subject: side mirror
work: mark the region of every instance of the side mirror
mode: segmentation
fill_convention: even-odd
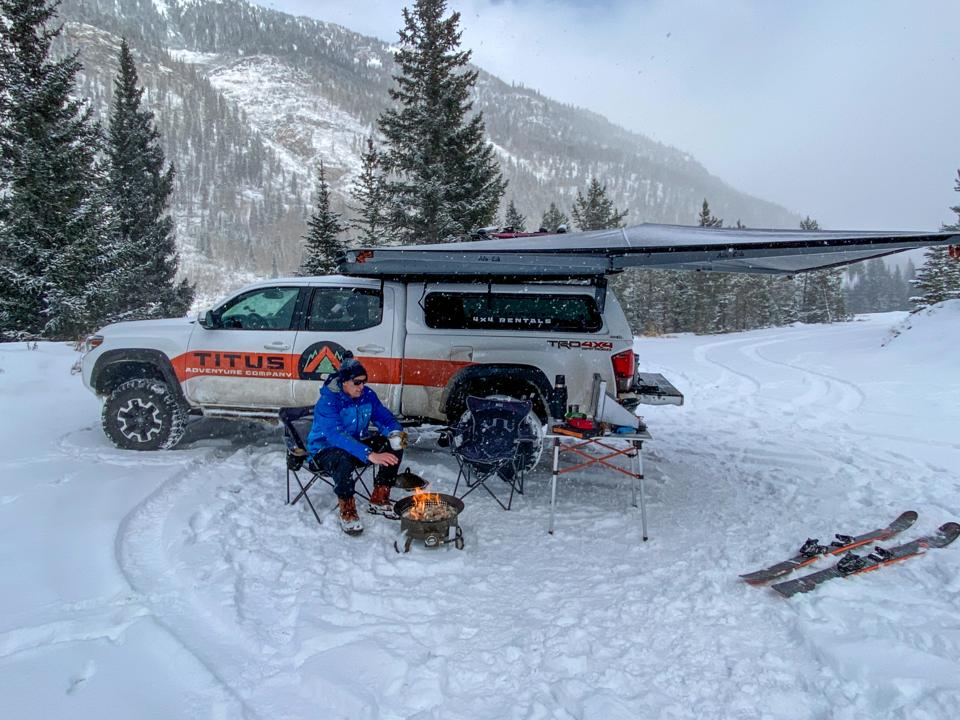
[[[207,310],[198,312],[197,320],[198,324],[206,329],[212,329],[216,327],[214,316],[211,310]]]

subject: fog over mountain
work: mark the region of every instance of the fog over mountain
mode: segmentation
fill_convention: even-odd
[[[84,70],[79,89],[103,117],[110,103],[120,37],[126,37],[134,52],[145,93],[144,104],[156,113],[168,157],[178,172],[173,204],[185,271],[208,297],[256,276],[291,273],[297,266],[319,160],[323,159],[334,196],[334,209],[350,215],[348,191],[359,171],[361,149],[388,103],[394,65],[389,45],[334,24],[293,16],[237,0],[178,2],[127,0],[66,0],[59,8],[66,30],[60,50],[80,49]],[[474,97],[509,184],[502,207],[512,200],[534,229],[551,201],[568,213],[576,194],[594,175],[606,183],[616,206],[629,210],[628,222],[694,223],[704,197],[716,216],[753,227],[796,227],[798,218],[780,206],[742,193],[711,174],[691,155],[615,125],[595,113],[553,101],[532,89],[508,84],[481,71]]]

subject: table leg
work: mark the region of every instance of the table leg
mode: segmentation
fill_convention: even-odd
[[[554,521],[556,498],[556,489],[559,467],[559,438],[553,438],[553,464],[551,484],[550,519],[548,534],[553,534],[554,530]]]
[[[634,441],[634,446],[636,450],[637,478],[639,484],[640,504],[641,510],[642,538],[645,543],[648,539],[647,522],[645,501],[644,482],[644,475],[642,455],[642,441]]]

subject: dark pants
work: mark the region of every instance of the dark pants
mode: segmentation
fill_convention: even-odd
[[[350,453],[340,448],[328,448],[318,452],[314,457],[315,463],[319,469],[331,476],[334,482],[334,491],[339,498],[346,499],[354,495],[355,478],[352,470],[365,466],[365,463]],[[392,450],[386,437],[376,435],[361,441],[375,452],[389,452],[402,461],[403,450]],[[399,464],[392,466],[380,466],[377,471],[374,482],[375,486],[385,485],[390,487],[394,485],[399,468]]]

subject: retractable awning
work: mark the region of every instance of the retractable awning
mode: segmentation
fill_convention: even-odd
[[[960,244],[959,232],[902,232],[727,229],[645,224],[619,229],[424,245],[351,249],[340,258],[340,271],[349,275],[389,278],[433,277],[561,279],[606,276],[630,268],[776,274],[789,274],[839,266],[924,246]]]

